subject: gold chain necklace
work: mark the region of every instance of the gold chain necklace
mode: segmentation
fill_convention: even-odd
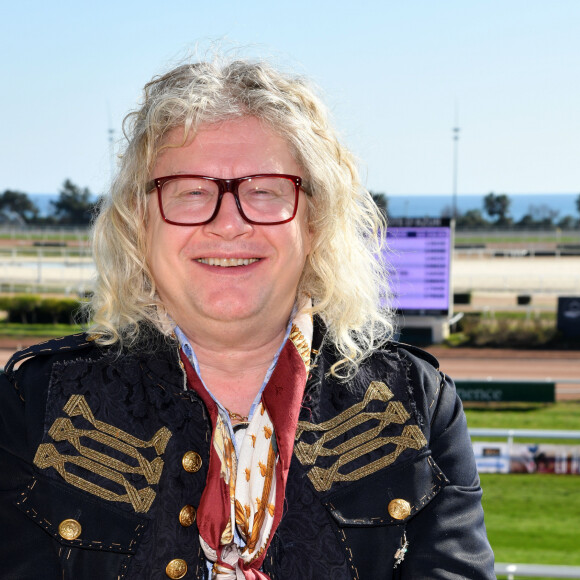
[[[229,416],[231,421],[237,421],[243,423],[248,423],[249,421],[249,417],[233,412],[228,409],[224,407],[224,408],[227,412]]]

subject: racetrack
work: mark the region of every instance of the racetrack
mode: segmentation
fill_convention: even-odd
[[[441,370],[454,379],[494,379],[548,381],[556,383],[556,400],[580,400],[580,351],[540,350],[528,350],[477,348],[450,348],[439,346],[432,346],[425,349],[438,358]]]
[[[431,346],[426,349],[439,360],[440,369],[454,379],[484,379],[547,380],[556,382],[556,400],[580,399],[580,351],[528,350],[473,348],[449,348],[441,346]],[[35,343],[41,340],[29,339],[18,343],[11,339],[0,339],[0,367],[4,366],[15,350]]]

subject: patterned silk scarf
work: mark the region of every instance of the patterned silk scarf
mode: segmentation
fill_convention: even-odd
[[[301,312],[293,321],[290,334],[280,353],[277,363],[247,428],[237,457],[229,430],[218,411],[217,405],[208,393],[185,355],[181,355],[185,365],[189,386],[198,393],[208,408],[212,421],[213,433],[207,482],[197,512],[197,519],[202,547],[207,558],[213,562],[212,580],[269,580],[268,576],[259,570],[263,562],[271,540],[282,517],[287,477],[292,457],[295,433],[305,385],[309,369],[313,328],[311,314]],[[245,544],[241,546],[235,542],[234,527]]]

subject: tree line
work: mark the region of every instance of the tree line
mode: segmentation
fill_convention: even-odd
[[[558,227],[562,229],[574,229],[580,227],[580,219],[570,215],[559,217],[559,211],[552,208],[548,204],[530,205],[526,214],[519,220],[514,220],[510,215],[511,198],[506,194],[497,194],[491,192],[484,197],[482,209],[472,209],[463,213],[459,212],[454,215],[453,207],[445,207],[442,211],[440,217],[455,217],[457,229],[470,229],[494,227],[510,228],[515,227],[532,229]],[[385,215],[389,215],[388,206],[388,196],[383,193],[370,192],[374,201]],[[577,211],[580,215],[580,193],[575,200]]]
[[[5,190],[0,196],[0,224],[29,225],[73,225],[77,226],[88,225],[91,221],[99,202],[87,187],[82,188],[73,183],[70,179],[66,179],[60,189],[56,200],[50,200],[50,209],[47,215],[41,215],[39,207],[30,198],[26,193],[13,190]]]
[[[4,223],[22,225],[89,225],[99,203],[87,187],[82,188],[73,183],[70,179],[66,179],[58,193],[57,200],[50,200],[51,210],[47,215],[40,215],[40,210],[26,193],[6,189],[0,196],[0,224]],[[570,215],[559,218],[559,211],[552,209],[547,203],[537,206],[531,205],[526,214],[516,222],[510,215],[511,198],[507,195],[491,193],[484,197],[482,209],[473,209],[453,216],[453,208],[447,207],[443,209],[441,217],[455,217],[457,229],[466,229],[492,227],[511,227],[534,228],[559,227],[563,229],[571,229],[580,227],[580,220]],[[388,208],[388,196],[383,193],[371,192],[374,201],[385,215],[389,215]],[[580,193],[576,200],[577,211],[580,215]]]

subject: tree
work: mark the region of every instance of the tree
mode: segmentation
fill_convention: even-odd
[[[16,214],[25,221],[28,222],[33,220],[38,216],[39,210],[37,206],[30,199],[26,193],[10,190],[5,190],[0,196],[0,212],[5,214],[9,212]]]
[[[518,221],[516,225],[519,227],[524,228],[532,228],[537,227],[537,223],[534,218],[530,213],[527,213]]]
[[[373,200],[385,218],[387,216],[388,208],[388,199],[386,195],[387,194],[370,191],[371,196]]]
[[[509,208],[511,201],[509,197],[505,194],[501,194],[497,195],[492,192],[484,197],[484,211],[492,218],[496,218],[495,225],[507,225],[512,222],[510,217],[509,219]]]
[[[482,228],[489,225],[489,224],[482,214],[480,209],[473,209],[469,210],[464,214],[457,216],[456,221],[456,227],[462,229]]]
[[[532,204],[528,207],[528,212],[517,222],[516,226],[523,228],[552,228],[559,214],[559,210],[552,209],[549,205],[545,204],[536,205]]]
[[[559,210],[552,209],[549,205],[545,204],[541,204],[537,206],[530,204],[529,211],[531,214],[540,225],[545,226],[552,226],[559,214]]]
[[[567,215],[560,219],[557,225],[559,228],[569,230],[573,229],[578,225],[578,221],[574,219],[572,215]]]
[[[576,202],[577,210],[580,214],[580,193],[576,199]]]
[[[96,207],[96,202],[92,201],[92,194],[88,188],[82,189],[73,183],[68,179],[66,179],[59,193],[59,198],[55,201],[50,202],[54,207],[54,213],[60,223],[75,225],[84,225],[90,223],[91,219]]]

